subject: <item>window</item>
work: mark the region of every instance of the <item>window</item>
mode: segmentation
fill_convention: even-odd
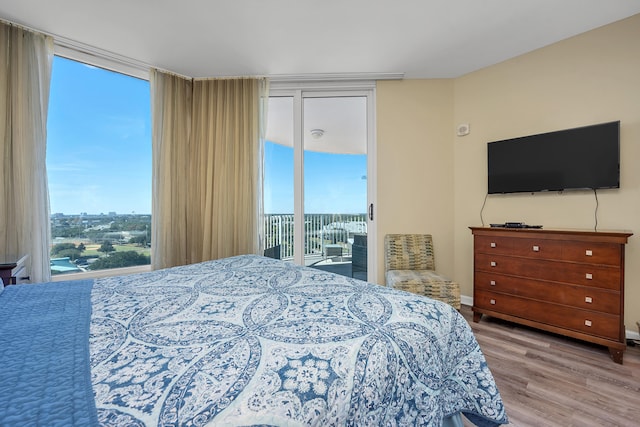
[[[50,254],[52,275],[64,274],[150,264],[151,208],[151,122],[149,81],[97,67],[55,55],[53,63],[47,130],[47,166],[51,212],[52,245]]]

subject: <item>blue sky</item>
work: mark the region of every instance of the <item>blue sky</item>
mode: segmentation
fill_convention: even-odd
[[[113,212],[151,214],[151,150],[150,95],[149,82],[83,64],[56,56],[53,65],[47,132],[47,160],[51,213],[77,214],[84,212],[95,214]]]
[[[366,177],[367,169],[367,162],[366,155],[344,154],[336,154],[305,151],[305,162],[304,166],[305,182],[305,213],[338,213],[357,214],[366,212],[367,201],[366,197],[367,185]],[[293,196],[294,192],[293,183],[294,170],[293,161],[293,148],[273,143],[267,142],[265,149],[265,190],[264,209],[266,214],[283,213],[293,213]]]
[[[56,56],[53,64],[47,134],[47,163],[51,209],[51,213],[78,214],[82,212],[93,214],[113,212],[147,214],[151,213],[151,123],[149,82],[83,64]],[[360,155],[305,152],[305,213],[366,213],[366,155]],[[293,213],[293,149],[269,142],[265,148],[265,213]]]

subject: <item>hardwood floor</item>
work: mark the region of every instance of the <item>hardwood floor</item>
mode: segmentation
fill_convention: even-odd
[[[578,426],[582,427],[597,426],[640,426],[640,346],[628,346],[624,354],[623,366],[612,361],[606,348],[485,316],[477,323],[473,323],[471,307],[462,305],[461,312],[472,328],[496,381],[512,426]],[[465,426],[473,426],[465,419]]]

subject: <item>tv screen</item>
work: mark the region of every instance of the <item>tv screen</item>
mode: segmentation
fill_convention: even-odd
[[[498,141],[488,143],[488,194],[524,192],[555,191],[586,189],[619,188],[619,134],[620,122],[616,121],[577,128]]]

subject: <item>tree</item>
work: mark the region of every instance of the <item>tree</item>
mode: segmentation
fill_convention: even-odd
[[[150,257],[133,251],[125,251],[123,252],[117,252],[107,257],[103,257],[90,264],[88,268],[91,270],[97,270],[115,268],[127,267],[139,265],[146,265],[150,264]]]
[[[107,240],[105,241],[104,241],[98,250],[99,252],[103,252],[106,254],[108,254],[112,252],[115,252],[115,249],[112,244],[111,241]]]
[[[61,243],[53,246],[50,253],[53,257],[54,256],[59,252],[65,250],[72,249],[76,249],[76,247],[74,243]]]
[[[148,245],[149,241],[148,235],[144,234],[145,235],[135,236],[137,237],[132,237],[129,241],[130,244],[136,244],[140,246],[140,247],[144,247]]]
[[[76,247],[74,243],[61,243],[53,246],[50,252],[51,258],[60,258],[67,257],[71,260],[77,259],[81,254],[82,250]]]

